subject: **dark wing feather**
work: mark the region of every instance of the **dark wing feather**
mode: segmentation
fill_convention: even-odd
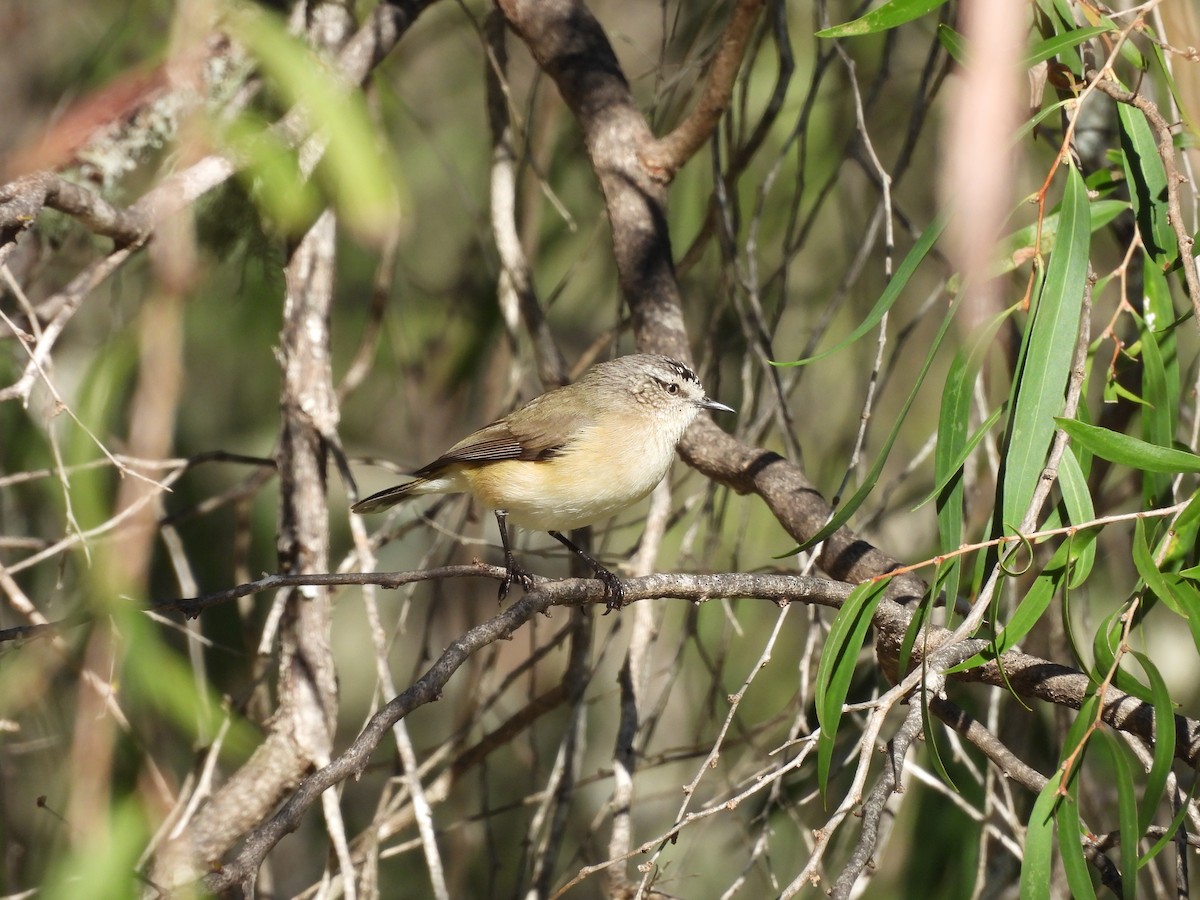
[[[504,418],[480,429],[461,441],[441,456],[415,473],[419,477],[432,477],[454,463],[466,464],[508,460],[543,461],[558,455],[580,429],[591,422],[591,410],[579,408],[577,403],[545,402],[550,398],[572,390],[569,386],[536,398]],[[570,399],[559,395],[559,401]]]

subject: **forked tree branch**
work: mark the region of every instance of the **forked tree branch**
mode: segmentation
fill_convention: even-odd
[[[119,245],[139,243],[150,234],[151,224],[144,211],[136,208],[123,209],[109,203],[96,192],[69,181],[52,172],[40,172],[19,178],[0,187],[0,246],[9,243],[25,228],[31,225],[43,208],[54,209],[74,217],[95,234],[111,238]]]

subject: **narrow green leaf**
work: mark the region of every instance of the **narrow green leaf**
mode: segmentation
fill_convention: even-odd
[[[832,355],[857,341],[875,327],[900,296],[911,277],[932,248],[946,227],[946,217],[939,217],[928,226],[903,260],[872,309],[862,323],[848,336],[834,346],[805,359],[787,362],[772,361],[772,365],[783,367],[807,365]]]
[[[1073,0],[1053,0],[1052,5],[1057,15],[1061,30],[1068,31],[1074,28],[1076,24],[1077,11],[1073,7]]]
[[[933,726],[936,717],[930,713],[928,706],[928,693],[923,682],[920,690],[922,713],[922,728],[930,764],[943,783],[956,792],[959,790],[953,780],[944,764],[939,746],[938,733]],[[922,666],[925,671],[927,657],[923,657]]]
[[[1134,535],[1132,546],[1132,556],[1139,575],[1151,592],[1177,615],[1183,615],[1183,610],[1177,603],[1164,575],[1157,566],[1147,540],[1145,519],[1138,519],[1135,524]]]
[[[316,188],[300,171],[295,150],[288,146],[260,119],[247,111],[231,121],[223,131],[219,140],[246,164],[239,170],[238,177],[247,187],[264,216],[286,234],[297,235],[310,228],[324,205]]]
[[[941,401],[935,457],[935,482],[943,487],[963,464],[965,451],[968,445],[967,433],[974,385],[980,369],[988,353],[995,345],[995,336],[1000,327],[1015,312],[1015,306],[997,316],[983,328],[971,344],[962,348],[955,357],[947,373]],[[959,540],[950,545],[942,543],[942,550],[946,551],[958,546]],[[981,428],[973,440],[977,443],[986,432]]]
[[[1088,488],[1087,479],[1074,453],[1069,449],[1062,454],[1059,466],[1059,485],[1069,521],[1078,527],[1095,519],[1094,507]],[[1095,538],[1082,541],[1074,546],[1070,557],[1074,562],[1068,584],[1073,589],[1083,583],[1091,572],[1095,557]]]
[[[1047,894],[1047,887],[1051,882],[1051,869],[1054,832],[1054,809],[1060,798],[1059,790],[1063,773],[1059,768],[1051,777],[1038,795],[1031,813],[1026,832],[1026,838],[1020,876],[1020,900],[1044,900]]]
[[[1074,420],[1055,418],[1055,422],[1075,441],[1096,455],[1113,462],[1144,471],[1176,473],[1185,472],[1200,472],[1200,456],[1182,450],[1154,445],[1134,437]]]
[[[1093,682],[1100,683],[1105,680],[1114,663],[1117,643],[1116,633],[1120,628],[1114,628],[1115,621],[1120,614],[1120,609],[1107,617],[1103,620],[1093,636],[1092,649],[1092,670],[1089,675]]]
[[[1008,408],[1003,402],[988,417],[967,440],[957,456],[945,466],[946,474],[935,480],[934,489],[911,508],[914,512],[938,497],[953,481],[961,476],[961,470],[974,450],[994,427]],[[942,546],[947,549],[955,549],[943,542]],[[939,470],[935,459],[935,470]]]
[[[1143,112],[1135,107],[1120,102],[1117,106],[1124,167],[1138,224],[1138,230],[1145,248],[1158,265],[1165,266],[1178,258],[1178,246],[1175,234],[1168,220],[1166,173],[1158,153],[1156,140]]]
[[[1004,466],[1002,522],[1005,528],[1017,527],[1027,511],[1054,433],[1054,416],[1061,410],[1078,332],[1080,311],[1086,279],[1090,238],[1088,200],[1081,176],[1074,166],[1069,165],[1057,245],[1048,265],[1046,279],[1029,326],[1029,344],[1019,376],[1019,386],[1009,434]]]
[[[1147,59],[1135,45],[1130,41],[1119,41],[1119,53],[1123,60],[1135,69],[1141,72],[1145,72],[1148,68],[1149,64]]]
[[[289,104],[303,104],[312,124],[318,128],[327,145],[317,172],[329,188],[330,199],[336,206],[343,222],[371,238],[379,238],[392,227],[399,209],[399,185],[391,168],[384,159],[383,144],[372,125],[361,90],[344,85],[331,68],[300,40],[289,34],[282,19],[244,5],[232,9],[227,19],[231,32],[249,49]]]
[[[1181,388],[1176,332],[1170,325],[1176,320],[1165,275],[1147,254],[1143,252],[1143,317],[1138,318],[1140,338],[1138,344],[1143,362],[1143,390],[1151,407],[1142,414],[1142,437],[1150,443],[1166,447],[1172,446],[1178,428]],[[1157,505],[1160,499],[1170,496],[1172,477],[1167,472],[1143,475],[1143,496],[1148,507]]]
[[[1038,6],[1042,7],[1042,10],[1050,21],[1051,28],[1057,31],[1069,31],[1075,28],[1075,12],[1070,5],[1070,0],[1038,0]]]
[[[1076,103],[1074,98],[1068,98],[1048,105],[1040,109],[1033,115],[1022,123],[1013,134],[1013,147],[1021,143],[1045,120],[1053,117],[1060,116],[1063,109]],[[1009,271],[1011,267],[1004,270]]]
[[[1173,572],[1176,578],[1184,575],[1179,569],[1195,557],[1195,550],[1200,544],[1200,528],[1195,521],[1184,523],[1181,518],[1170,525],[1166,537],[1165,553],[1160,556],[1160,569],[1165,572]]]
[[[1062,629],[1071,653],[1071,657],[1075,662],[1076,666],[1087,673],[1088,667],[1082,651],[1083,643],[1077,632],[1076,625],[1073,620],[1071,607],[1072,599],[1072,589],[1075,585],[1073,577],[1069,581],[1060,604],[1060,620]],[[1088,672],[1093,689],[1097,684]],[[1074,539],[1070,537],[1069,542]]]
[[[1117,29],[1111,21],[1104,19],[1101,25],[1085,27],[1054,35],[1033,46],[1021,61],[1020,68],[1024,70],[1031,68],[1039,63],[1056,56],[1096,36]]]
[[[1178,415],[1178,393],[1170,390],[1165,362],[1156,334],[1149,329],[1142,317],[1136,317],[1140,330],[1139,348],[1143,362],[1143,393],[1150,408],[1142,413],[1144,438],[1153,445],[1170,447],[1174,439]],[[1152,264],[1147,261],[1147,266],[1152,268]]]
[[[1101,682],[1114,667],[1116,660],[1116,653],[1123,627],[1120,617],[1125,610],[1123,606],[1104,619],[1094,635],[1093,646],[1094,669],[1093,680]],[[1149,688],[1122,668],[1117,665],[1112,680],[1119,689],[1151,705],[1153,701]]]
[[[938,567],[931,585],[921,599],[906,629],[897,658],[897,670],[902,676],[907,674],[912,648],[918,635],[928,620],[933,608],[935,599],[940,595],[951,574],[957,567],[959,561],[955,559]]]
[[[1195,646],[1200,652],[1200,591],[1190,582],[1178,577],[1173,577],[1168,580],[1168,586],[1177,606],[1182,610],[1181,615],[1191,632]]]
[[[797,549],[802,550],[815,546],[839,529],[858,509],[874,489],[891,450],[906,420],[907,415],[921,388],[961,302],[961,294],[951,306],[934,337],[923,364],[908,395],[898,413],[892,428],[879,453],[858,489],[835,512],[829,522]]]
[[[1119,862],[1122,877],[1123,897],[1130,900],[1136,897],[1139,830],[1138,832],[1138,811],[1132,774],[1128,760],[1123,749],[1114,737],[1106,731],[1101,729],[1099,745],[1105,749],[1111,761],[1118,800],[1118,818],[1120,835]]]
[[[1165,84],[1170,92],[1174,102],[1173,107],[1186,125],[1183,137],[1200,134],[1200,121],[1195,116],[1191,109],[1188,97],[1182,96],[1173,73],[1175,68],[1168,63],[1166,54],[1160,45],[1158,36],[1154,34],[1153,29],[1148,29],[1148,35],[1151,39],[1150,47],[1159,83]]]
[[[964,37],[950,26],[944,23],[939,23],[937,30],[938,40],[951,58],[960,65],[966,62],[966,49]]]
[[[1149,849],[1146,853],[1139,858],[1138,867],[1143,867],[1169,845],[1173,842],[1179,829],[1191,810],[1193,801],[1200,786],[1200,780],[1193,780],[1191,785],[1186,795],[1168,826],[1164,829],[1164,833]]]
[[[1069,446],[1085,472],[1090,472],[1096,455],[1084,444],[1077,441],[1072,441]],[[1092,422],[1090,411],[1086,404],[1080,404],[1075,417],[1077,421],[1090,426]],[[1056,424],[1062,428],[1061,422],[1056,420]]]
[[[923,16],[941,6],[947,0],[890,0],[881,6],[854,20],[816,32],[816,37],[827,38],[837,38],[857,36],[888,30]]]
[[[1071,543],[1063,542],[1037,577],[996,639],[995,652],[1002,654],[1018,644],[1032,629],[1041,618],[1068,572],[1069,560],[1074,549]],[[1094,542],[1096,531],[1089,531],[1076,536],[1079,541]]]
[[[1110,372],[1108,380],[1105,387],[1105,395],[1104,399],[1106,403],[1113,403],[1120,399],[1124,399],[1138,405],[1148,407],[1150,403],[1132,392],[1113,377],[1113,373]]]
[[[1155,720],[1153,759],[1139,806],[1138,821],[1138,836],[1143,836],[1152,823],[1156,809],[1165,793],[1168,778],[1174,760],[1175,744],[1175,730],[1174,707],[1168,688],[1158,669],[1144,653],[1134,651],[1133,655],[1142,667],[1150,684]]]
[[[1169,284],[1164,271],[1153,265],[1149,257],[1143,254],[1143,288],[1144,292],[1142,314],[1147,329],[1154,333],[1158,339],[1168,371],[1178,372],[1178,364],[1174,326],[1178,324],[1178,318],[1176,314]]]
[[[1027,317],[1026,326],[1020,329],[1021,338],[1017,356],[1016,375],[1010,381],[1007,403],[1008,413],[1006,419],[1003,447],[1007,450],[1012,432],[1013,413],[1022,384],[1020,373],[1024,368],[1029,355],[1029,347],[1033,332],[1032,324],[1033,314]],[[1003,492],[1002,481],[995,488],[995,502],[992,515],[992,536],[997,536],[1004,533],[1005,527],[1002,517],[1001,506]],[[1027,290],[1028,295],[1032,297],[1040,297],[1045,284],[1046,268],[1042,263],[1033,266],[1031,283]],[[996,553],[990,552],[976,556],[980,562],[992,561]]]
[[[1090,692],[1084,699],[1065,736],[1058,766],[1036,799],[1029,821],[1020,884],[1022,898],[1045,898],[1050,871],[1053,846],[1053,821],[1059,825],[1059,846],[1074,896],[1091,896],[1091,881],[1083,866],[1087,884],[1085,889],[1079,875],[1082,856],[1080,827],[1077,797],[1080,771],[1100,708],[1099,696]]]
[[[1073,778],[1068,798],[1058,804],[1055,816],[1058,832],[1058,845],[1071,896],[1075,900],[1090,900],[1096,896],[1091,876],[1091,871],[1084,857],[1082,849],[1082,831],[1078,803],[1078,780]]]
[[[1196,492],[1192,496],[1187,505],[1176,521],[1174,526],[1177,532],[1182,532],[1188,530],[1200,522],[1200,492]]]
[[[818,782],[823,797],[827,788],[831,760],[838,727],[859,653],[875,610],[883,596],[889,581],[885,579],[878,582],[859,585],[846,600],[831,624],[829,633],[819,661],[815,690],[817,699],[816,712],[821,729],[818,741]]]
[[[968,439],[969,414],[974,382],[984,355],[982,348],[991,344],[996,330],[990,326],[972,346],[960,349],[952,362],[945,381],[941,401],[934,461],[935,484],[941,488],[936,491],[939,544],[942,553],[953,551],[963,542],[963,510],[964,488],[961,476],[961,468],[966,458],[965,451]],[[987,337],[987,344],[981,339]]]
[[[1061,771],[1063,764],[1071,763],[1068,788],[1077,782],[1090,737],[1095,733],[1093,727],[1100,715],[1100,698],[1094,693],[1089,693],[1085,697],[1065,736],[1059,761]]]
[[[950,553],[964,542],[964,490],[962,470],[971,451],[986,435],[1001,413],[997,409],[969,440],[967,435],[974,384],[987,353],[995,345],[995,333],[1014,311],[1014,306],[994,318],[968,346],[964,346],[955,357],[947,374],[940,409],[934,466],[937,518],[941,552]],[[950,609],[959,591],[961,561],[955,558],[947,572],[946,591],[951,600]]]

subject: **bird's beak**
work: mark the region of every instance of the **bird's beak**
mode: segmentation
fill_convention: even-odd
[[[723,411],[733,413],[737,412],[733,408],[712,399],[706,396],[697,404],[703,409],[714,411]]]

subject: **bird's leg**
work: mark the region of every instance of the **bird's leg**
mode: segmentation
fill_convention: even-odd
[[[519,582],[526,591],[531,590],[533,586],[532,574],[517,563],[511,548],[506,525],[506,519],[507,513],[503,510],[495,510],[495,516],[497,521],[504,553],[506,572],[499,589],[499,601],[503,603],[514,581]]]
[[[593,570],[597,579],[603,583],[605,592],[606,604],[606,615],[614,610],[620,610],[624,604],[624,593],[620,578],[606,568],[577,546],[564,535],[556,531],[550,531],[549,534],[585,561]]]

